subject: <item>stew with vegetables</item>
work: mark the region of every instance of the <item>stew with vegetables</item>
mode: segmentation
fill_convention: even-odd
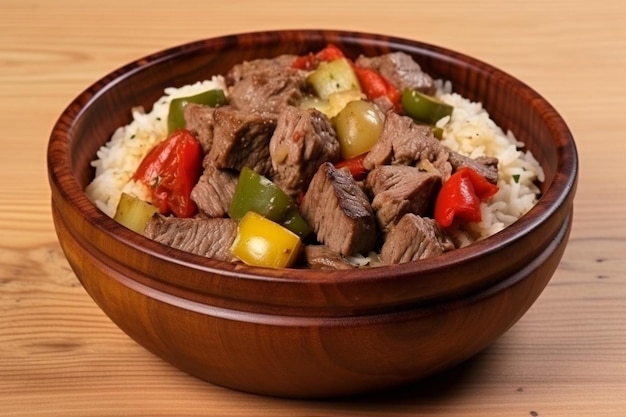
[[[373,57],[350,58],[332,44],[319,51],[243,62],[224,74],[222,87],[170,99],[167,121],[168,134],[142,160],[131,179],[146,191],[143,196],[123,192],[114,218],[131,229],[168,245],[219,259],[273,268],[365,267],[417,260],[449,251],[484,237],[480,232],[482,216],[508,179],[498,168],[498,154],[480,153],[481,147],[468,152],[451,145],[458,135],[454,98],[441,81],[433,80],[412,57],[399,51]]]

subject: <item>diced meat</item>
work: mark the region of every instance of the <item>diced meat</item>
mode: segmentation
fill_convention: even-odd
[[[440,175],[421,171],[415,167],[399,165],[384,165],[376,168],[368,174],[365,183],[366,188],[374,195],[372,203],[380,229],[386,231],[406,213],[411,213],[423,216],[431,213],[433,202],[442,182]]]
[[[225,81],[227,86],[231,86],[245,77],[250,73],[272,67],[282,68],[291,67],[297,57],[296,55],[284,54],[285,55],[280,55],[273,58],[263,58],[247,61],[235,65],[225,74]]]
[[[479,157],[474,159],[451,151],[450,154],[449,159],[454,171],[455,171],[462,167],[469,167],[473,169],[493,184],[497,184],[498,178],[498,159],[491,157]]]
[[[236,109],[230,106],[215,108],[213,114],[214,124],[213,143],[206,158],[205,165],[210,164],[218,168],[240,170],[246,166],[266,176],[271,170],[271,162],[269,154],[269,142],[276,126],[276,116],[268,113],[253,113]]]
[[[455,249],[453,243],[438,226],[434,220],[408,213],[404,215],[396,225],[390,231],[387,235],[381,250],[381,258],[384,263],[388,264],[409,262],[438,255],[449,250]]]
[[[434,94],[436,88],[431,76],[424,72],[419,65],[411,56],[403,52],[398,51],[374,57],[369,57],[361,56],[357,58],[356,63],[357,65],[377,70],[384,77],[395,87],[402,92],[406,88],[415,89],[427,94]]]
[[[269,148],[273,170],[272,180],[284,190],[290,197],[295,197],[305,190],[320,164],[327,161],[334,162],[340,158],[340,146],[335,131],[327,117],[322,113],[314,109],[303,109],[291,106],[286,106],[278,117],[276,129],[270,141]]]
[[[452,169],[448,160],[449,152],[434,136],[431,127],[415,124],[412,118],[388,111],[380,138],[364,159],[363,164],[366,169],[371,170],[380,165],[407,165],[414,166],[419,164],[421,160],[428,160],[435,169],[439,171],[443,180],[448,178]]]
[[[290,67],[293,60],[289,55],[271,59],[263,59],[246,62],[236,66],[226,75],[229,101],[234,107],[245,111],[279,113],[284,106],[291,105],[298,105],[302,99],[307,86],[306,81],[306,72]]]
[[[188,103],[184,108],[183,112],[185,120],[186,128],[197,138],[201,145],[204,153],[208,153],[211,148],[213,142],[214,126],[214,121],[213,116],[215,108],[208,106],[195,103]]]
[[[199,255],[224,261],[237,261],[230,249],[237,233],[237,223],[229,218],[215,218],[211,219],[167,217],[156,213],[148,223],[145,230],[145,235],[149,238],[171,247]]]
[[[355,267],[347,261],[346,258],[324,245],[306,245],[304,249],[305,259],[306,257],[307,266],[312,269],[351,269]]]
[[[197,205],[200,213],[207,217],[223,217],[226,215],[234,194],[238,179],[238,175],[234,171],[218,169],[211,165],[207,165],[198,182],[191,191],[191,198]]]
[[[312,180],[302,202],[301,209],[302,215],[312,227],[317,235],[317,240],[345,256],[355,255],[359,253],[366,254],[374,248],[376,241],[376,227],[373,212],[368,199],[364,192],[355,181],[349,171],[336,169],[330,162],[324,162],[319,168]]]

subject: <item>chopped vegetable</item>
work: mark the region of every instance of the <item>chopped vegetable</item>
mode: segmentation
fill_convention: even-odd
[[[382,97],[386,97],[396,110],[401,110],[401,93],[391,84],[377,71],[373,69],[356,66],[353,67],[359,81],[361,87],[368,99],[373,101]]]
[[[409,89],[405,89],[402,94],[401,102],[404,112],[409,116],[418,122],[430,124],[434,124],[444,117],[452,114],[453,107],[447,104],[442,102],[434,97],[424,94],[416,90]]]
[[[178,129],[185,128],[184,109],[187,104],[191,102],[215,107],[226,104],[226,98],[222,89],[214,89],[203,92],[193,96],[172,99],[170,103],[168,117],[168,132],[171,133]]]
[[[332,61],[326,62],[321,62],[316,69],[307,76],[307,82],[311,85],[318,96],[326,101],[332,93],[348,90],[356,90],[361,91],[359,82],[351,64],[346,58],[339,58]]]
[[[333,60],[344,57],[343,52],[336,45],[330,44],[324,48],[316,53],[317,54],[310,53],[296,58],[292,65],[293,68],[309,71],[314,69],[318,66],[320,62]]]
[[[232,253],[239,259],[249,265],[276,268],[285,268],[294,264],[300,254],[302,246],[300,237],[286,228],[268,219],[257,213],[250,211],[245,214],[238,225],[237,235],[231,247]]]
[[[443,137],[444,130],[440,127],[434,126],[432,128],[434,137],[441,140]]]
[[[126,193],[122,193],[114,217],[115,220],[126,227],[142,235],[147,224],[150,219],[158,210],[155,206],[137,197]]]
[[[197,213],[197,206],[190,197],[191,191],[199,179],[203,154],[201,146],[197,139],[188,130],[180,129],[169,135],[166,139],[155,146],[143,160],[132,178],[143,183],[150,189],[152,202],[162,214],[174,213],[178,217],[191,217]]]
[[[315,96],[308,96],[304,98],[300,105],[303,108],[314,108],[325,114],[330,119],[337,115],[350,101],[360,100],[365,96],[358,90],[346,90],[344,91],[336,92],[329,95],[328,99],[324,100]]]
[[[241,170],[239,178],[228,214],[233,219],[239,221],[251,210],[287,228],[301,237],[306,237],[311,231],[310,227],[300,214],[296,205],[293,201],[282,189],[265,177],[247,167]]]
[[[362,100],[348,102],[344,107],[332,120],[340,144],[341,154],[344,159],[348,159],[368,151],[376,144],[382,132],[384,123],[384,118],[380,111],[375,104]]]
[[[441,227],[446,228],[451,226],[455,221],[472,222],[479,222],[482,218],[480,208],[480,200],[486,200],[499,191],[497,186],[489,182],[477,172],[468,167],[463,167],[456,171],[443,185],[436,199],[434,215],[435,220]]]
[[[364,179],[367,175],[368,171],[363,165],[363,161],[367,153],[363,153],[352,158],[343,160],[335,164],[335,167],[339,169],[343,168],[347,168],[350,172],[355,180],[359,181]]]
[[[344,53],[340,48],[333,44],[328,44],[326,47],[316,53],[316,58],[321,61],[332,61],[344,57]]]

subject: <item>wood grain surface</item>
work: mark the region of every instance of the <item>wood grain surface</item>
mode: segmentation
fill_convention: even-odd
[[[0,415],[105,416],[109,415],[318,416],[623,416],[626,409],[626,187],[623,158],[626,153],[626,81],[626,4],[614,1],[523,1],[359,2],[233,1],[229,2],[151,1],[87,3],[75,0],[3,0],[0,5],[0,126],[2,130],[0,164]],[[196,39],[244,31],[286,28],[335,28],[383,33],[421,40],[472,55],[501,68],[526,82],[548,99],[566,119],[578,143],[581,171],[570,243],[554,278],[529,312],[492,347],[461,366],[429,380],[387,393],[337,401],[289,401],[244,394],[216,387],[189,376],[164,363],[134,343],[107,318],[83,290],[60,251],[52,224],[45,158],[48,135],[59,114],[72,99],[96,79],[138,57]]]

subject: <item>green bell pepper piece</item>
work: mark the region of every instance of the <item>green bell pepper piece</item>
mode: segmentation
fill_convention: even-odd
[[[170,103],[168,117],[168,132],[171,133],[176,130],[185,127],[184,109],[187,104],[191,102],[206,105],[213,107],[217,107],[221,105],[225,105],[227,102],[224,92],[220,89],[213,89],[191,96],[172,99]]]
[[[241,220],[248,211],[253,211],[287,228],[302,238],[306,237],[311,231],[310,227],[300,214],[296,205],[290,197],[279,187],[268,179],[249,168],[245,166],[240,173],[239,178],[228,213],[231,218],[237,221]]]
[[[401,102],[404,110],[406,114],[418,122],[430,124],[434,124],[442,118],[451,115],[453,110],[452,106],[442,102],[434,97],[426,95],[418,91],[407,88],[403,90]]]

